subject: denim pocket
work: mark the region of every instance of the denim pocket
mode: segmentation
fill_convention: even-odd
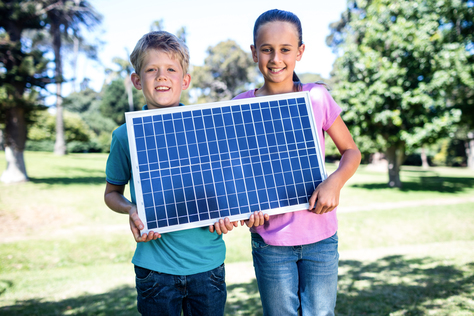
[[[135,273],[137,281],[147,281],[147,279],[151,277],[154,271],[144,268],[137,266],[135,266]]]
[[[255,249],[262,249],[268,247],[269,245],[265,243],[265,242],[261,236],[255,233],[252,233],[251,236],[251,240],[252,248]]]
[[[328,238],[331,239],[336,242],[338,242],[338,237],[337,232],[332,236]]]
[[[135,267],[135,276],[136,286],[137,292],[139,299],[147,299],[155,297],[159,294],[162,289],[162,283],[160,281],[162,274],[151,270],[136,266]]]
[[[211,283],[215,285],[220,289],[222,290],[222,286],[224,285],[225,287],[225,267],[223,263],[222,265],[210,271],[210,279]]]

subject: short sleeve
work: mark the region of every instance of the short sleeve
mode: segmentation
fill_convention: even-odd
[[[310,96],[313,108],[318,121],[321,122],[321,127],[325,132],[330,128],[336,119],[342,111],[341,107],[337,104],[329,92],[324,85],[318,84],[311,84],[310,92]]]
[[[112,136],[112,140],[110,149],[110,153],[107,160],[106,169],[106,180],[110,183],[116,185],[126,185],[131,178],[131,167],[130,156],[126,126],[122,125],[113,132]]]

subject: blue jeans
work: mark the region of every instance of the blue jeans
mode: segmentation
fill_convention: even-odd
[[[198,315],[207,316],[223,316],[225,304],[227,294],[225,280],[225,272],[224,263],[222,265],[212,270],[206,272],[190,275],[182,276],[160,273],[139,267],[135,266],[137,297],[137,307],[139,312],[143,315],[147,315],[180,316],[182,310],[184,316]]]
[[[301,315],[334,315],[337,293],[338,263],[339,258],[337,233],[327,239],[311,244],[299,246],[268,246],[258,234],[252,233],[252,250],[254,266],[264,314],[273,316],[282,315],[287,316],[298,315],[298,309]]]

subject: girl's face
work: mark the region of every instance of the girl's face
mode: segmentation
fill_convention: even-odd
[[[251,45],[253,60],[257,63],[260,70],[265,79],[265,84],[274,84],[272,83],[284,84],[293,87],[293,72],[297,61],[301,59],[305,47],[304,44],[298,47],[298,33],[296,27],[292,24],[288,22],[274,21],[276,22],[269,22],[260,26],[258,30],[255,45]]]

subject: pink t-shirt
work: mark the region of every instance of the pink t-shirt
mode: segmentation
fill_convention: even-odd
[[[261,226],[249,229],[252,231],[259,234],[267,244],[278,246],[293,246],[314,243],[327,238],[335,234],[337,230],[337,220],[336,209],[331,212],[320,215],[305,210],[270,216],[270,220]],[[329,93],[324,85],[312,83],[303,84],[303,91],[309,91],[316,123],[318,127],[318,136],[321,143],[322,151],[324,156],[325,150],[324,131],[328,130],[341,112],[341,108],[337,104]],[[255,97],[255,90],[250,90],[237,96],[233,99],[238,99],[251,98]]]

